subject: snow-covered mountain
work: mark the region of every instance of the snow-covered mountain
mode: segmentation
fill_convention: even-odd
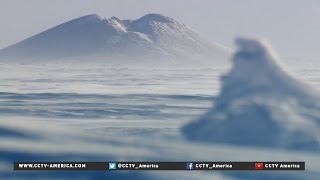
[[[29,62],[51,60],[59,60],[71,59],[79,61],[83,59],[92,61],[99,60],[107,63],[114,62],[118,63],[122,61],[129,62],[134,60],[134,63],[147,61],[158,62],[155,60],[166,61],[181,61],[186,62],[190,61],[198,64],[207,60],[218,59],[216,60],[225,59],[229,54],[230,50],[227,48],[209,41],[185,25],[174,20],[174,19],[158,14],[148,14],[136,20],[121,20],[115,16],[109,19],[103,18],[97,15],[89,15],[78,18],[52,28],[6,48],[0,51],[0,58],[24,62]]]
[[[233,58],[233,67],[229,73],[221,79],[223,84],[220,94],[215,99],[214,107],[205,115],[198,120],[189,124],[183,128],[184,134],[190,139],[208,142],[255,146],[273,147],[304,150],[320,150],[320,93],[308,85],[293,77],[278,61],[279,60],[266,42],[248,38],[240,38],[235,41],[239,47]]]

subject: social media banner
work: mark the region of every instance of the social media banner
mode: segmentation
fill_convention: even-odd
[[[224,170],[222,171],[229,170],[288,170],[305,170],[305,162],[14,162],[14,170],[110,170],[115,171],[122,170]]]

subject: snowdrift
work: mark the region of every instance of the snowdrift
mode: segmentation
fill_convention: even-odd
[[[183,132],[188,139],[198,141],[248,146],[273,147],[300,150],[320,150],[320,131],[319,127],[320,117],[320,101],[319,94],[316,90],[293,77],[281,64],[279,60],[268,43],[262,40],[247,38],[239,38],[235,40],[239,48],[233,57],[233,67],[228,74],[222,77],[222,88],[220,93],[215,99],[214,107],[197,121],[192,122],[183,128]]]

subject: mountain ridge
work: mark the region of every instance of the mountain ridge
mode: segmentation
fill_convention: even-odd
[[[230,49],[218,44],[212,43],[208,40],[185,25],[173,19],[160,14],[148,14],[136,20],[122,20],[114,16],[109,19],[104,18],[96,14],[90,14],[66,22],[23,40],[0,51],[0,57],[25,61],[39,59],[43,61],[47,59],[51,60],[58,59],[79,58],[87,56],[96,58],[100,56],[105,59],[122,59],[129,59],[145,59],[149,58],[160,59],[185,59],[187,63],[189,58],[200,62],[204,59],[216,58],[217,59],[227,57],[230,53]]]

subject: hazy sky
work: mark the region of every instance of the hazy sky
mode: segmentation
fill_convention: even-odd
[[[311,58],[315,59],[320,56],[320,0],[201,0],[49,0],[0,0],[0,48],[3,48],[30,36],[38,33],[61,23],[83,15],[95,13],[108,18],[114,16],[124,19],[135,19],[147,13],[160,13],[171,17],[186,24],[195,30],[208,37],[211,41],[215,41],[226,45],[232,47],[233,38],[238,35],[256,35],[266,37],[283,57]]]

